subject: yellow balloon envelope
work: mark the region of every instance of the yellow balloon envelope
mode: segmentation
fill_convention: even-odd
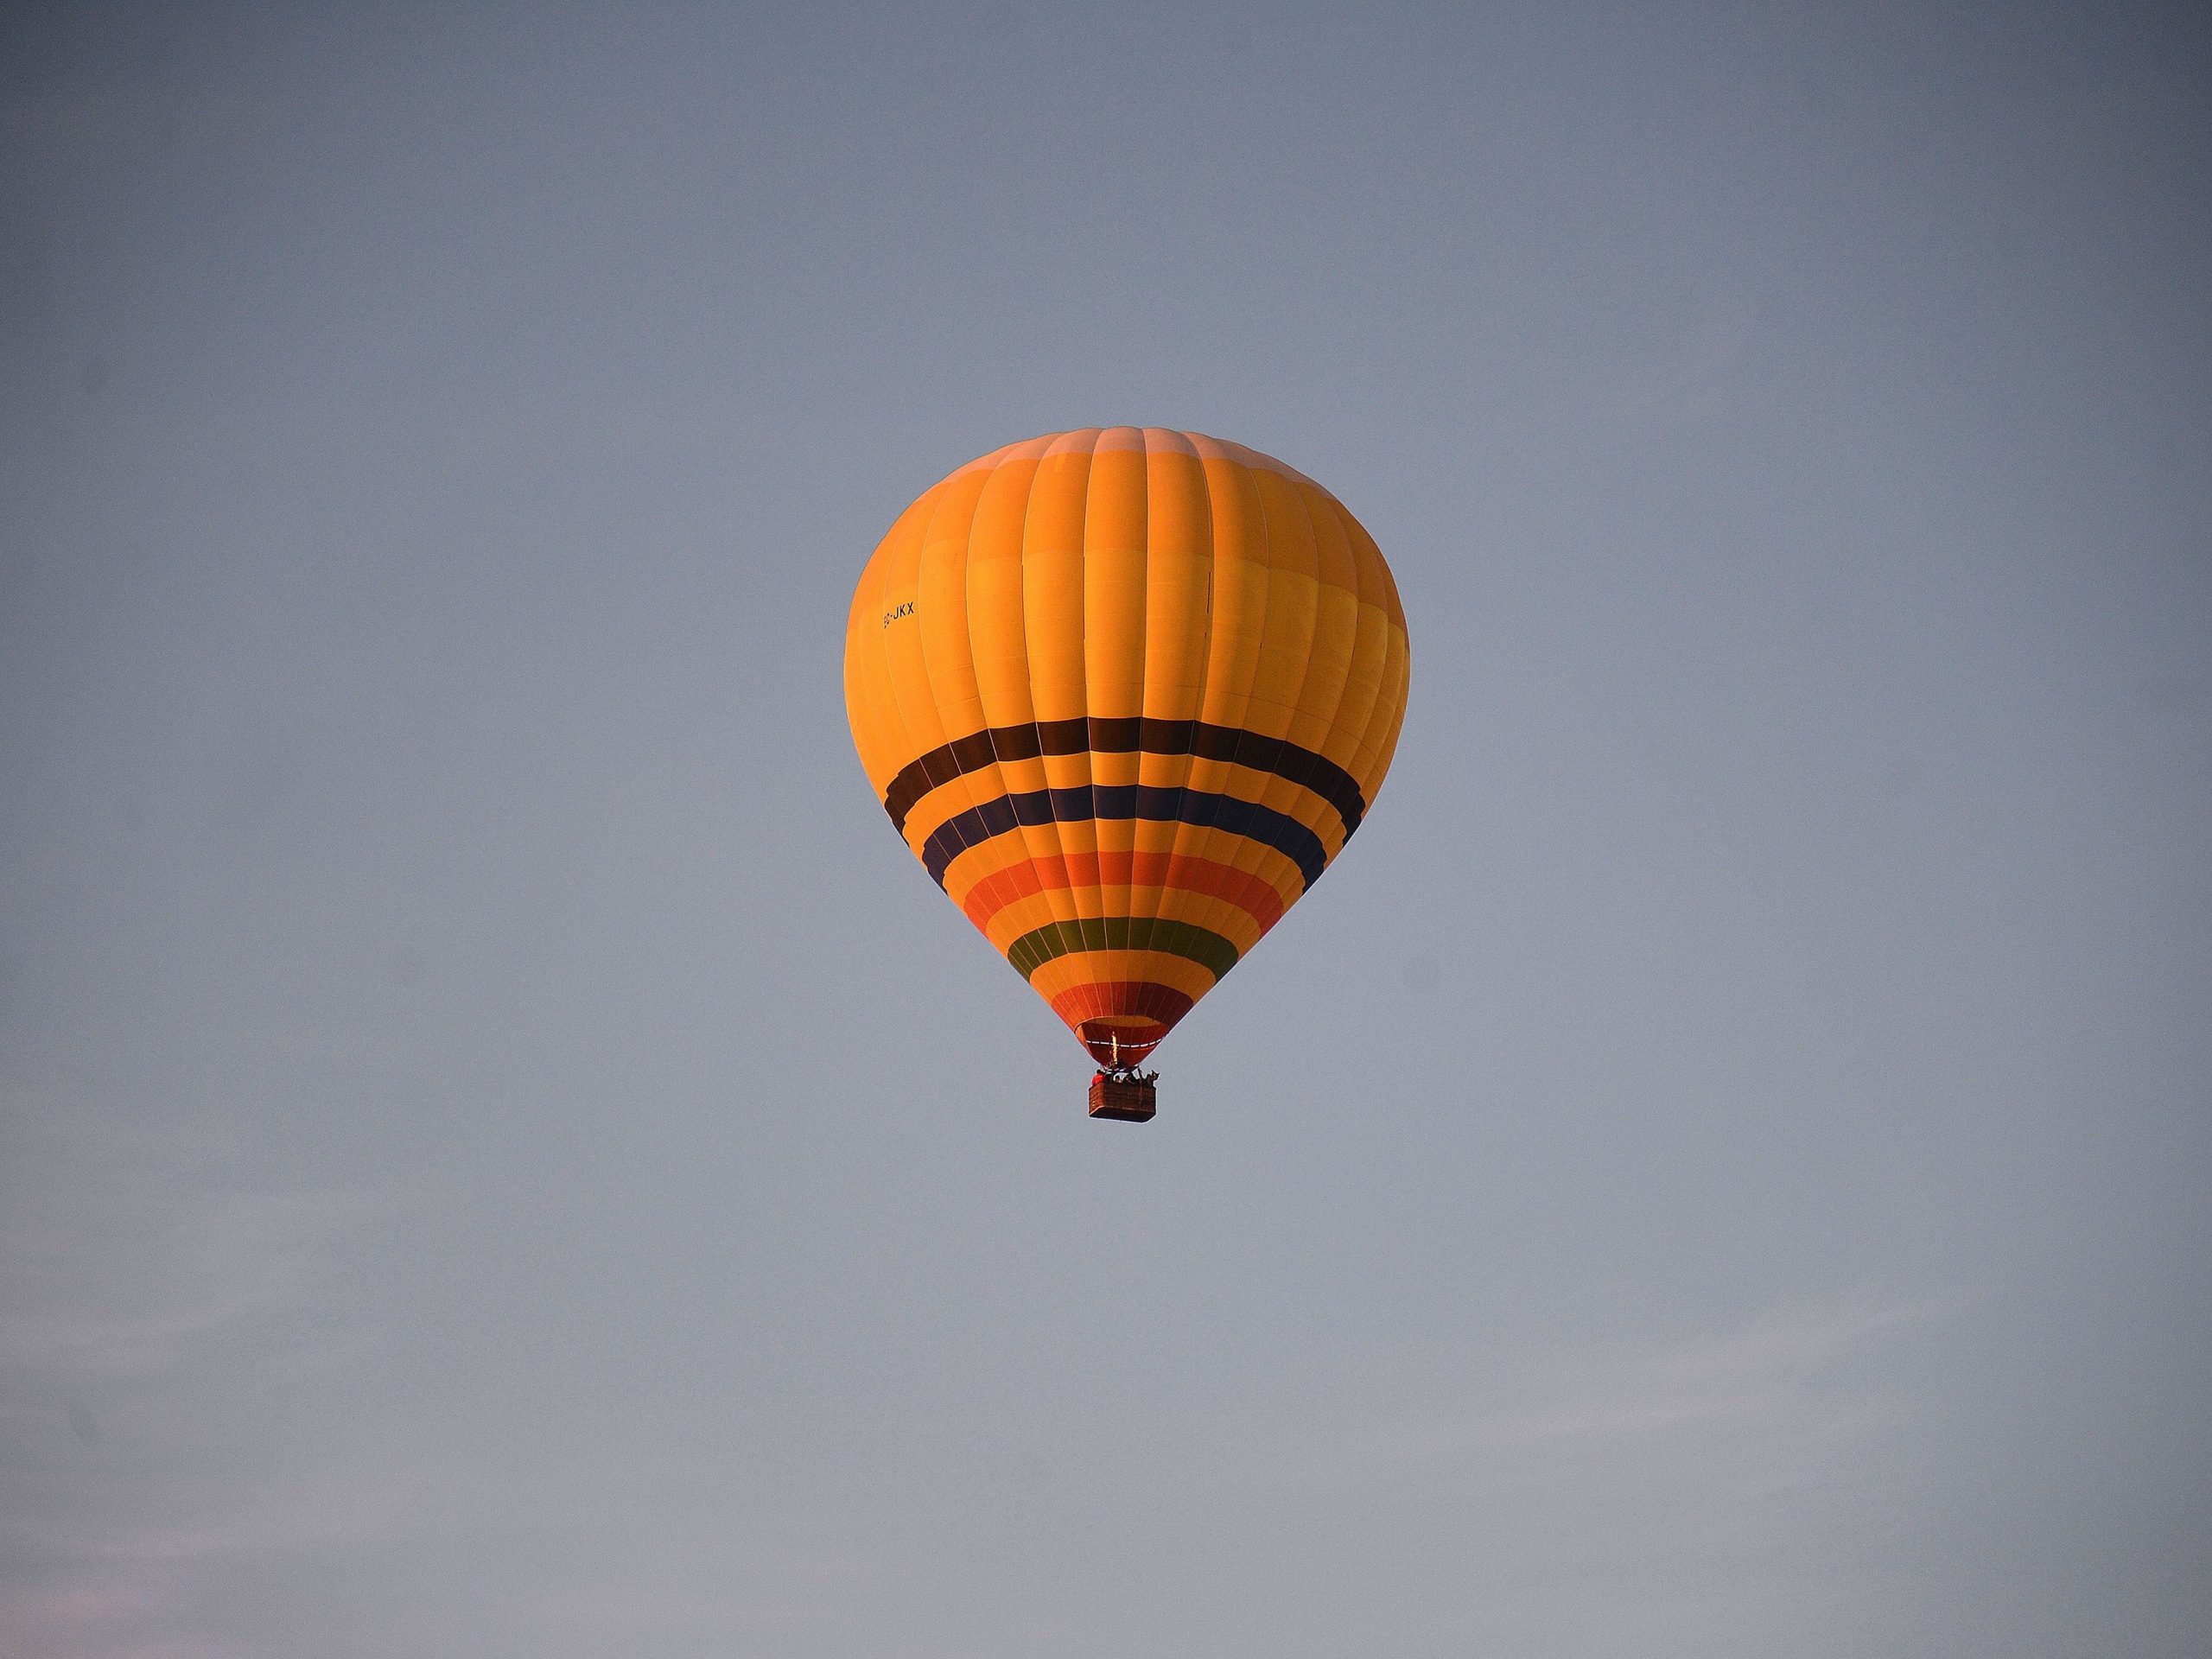
[[[954,471],[901,513],[862,571],[849,620],[844,667],[848,714],[861,760],[887,812],[931,875],[1119,1081],[1317,880],[1362,821],[1389,766],[1406,706],[1410,652],[1391,572],[1370,536],[1333,495],[1282,463],[1234,443],[1166,429],[1111,428],[1049,435],[1006,447]]]

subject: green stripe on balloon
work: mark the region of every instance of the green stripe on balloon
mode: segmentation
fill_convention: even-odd
[[[1218,979],[1236,963],[1239,952],[1229,940],[1210,931],[1176,920],[1150,918],[1109,917],[1052,923],[1019,937],[1007,950],[1007,959],[1027,979],[1046,963],[1077,952],[1107,950],[1153,950],[1180,957],[1204,965]]]

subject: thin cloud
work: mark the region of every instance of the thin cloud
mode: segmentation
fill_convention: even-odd
[[[1946,1306],[1933,1300],[1859,1295],[1772,1310],[1728,1326],[1650,1331],[1632,1340],[1394,1357],[1313,1380],[1211,1435],[1215,1454],[1200,1478],[1222,1511],[1262,1510],[1319,1540],[1339,1573],[1396,1596],[1414,1624],[1530,1653],[1687,1649],[1660,1632],[1697,1630],[1713,1652],[1828,1652],[1872,1625],[1884,1604],[1885,1516],[1911,1495],[1911,1430],[1919,1414],[1911,1343],[1941,1332]]]
[[[1751,340],[1752,325],[1750,317],[1726,317],[1715,312],[1674,353],[1656,357],[1630,373],[1614,397],[1615,413],[1632,423],[1666,427],[1714,418],[1729,409],[1738,369]]]
[[[242,1535],[219,1513],[202,1525],[151,1525],[179,1481],[173,1449],[149,1455],[143,1428],[148,1414],[207,1396],[193,1377],[226,1345],[247,1341],[259,1369],[312,1364],[315,1338],[282,1322],[311,1299],[332,1253],[375,1205],[361,1193],[277,1192],[250,1185],[225,1173],[219,1137],[196,1138],[188,1126],[128,1135],[18,1109],[0,1189],[0,1653],[83,1656],[87,1659],[191,1659],[215,1650],[168,1639],[163,1630],[182,1588],[207,1560],[280,1541]],[[139,1430],[119,1446],[105,1424],[112,1409]]]
[[[372,1207],[362,1195],[334,1192],[286,1193],[226,1187],[207,1172],[158,1156],[156,1149],[87,1133],[15,1135],[5,1219],[0,1221],[0,1367],[92,1380],[158,1372],[200,1342],[302,1297],[331,1242]]]

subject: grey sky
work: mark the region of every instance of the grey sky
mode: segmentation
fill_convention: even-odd
[[[2185,1656],[2212,1622],[2212,1112],[2207,1106],[2212,699],[2208,30],[2189,9],[994,7],[943,9],[10,8],[0,50],[0,1654],[40,1659],[687,1656]],[[849,750],[838,663],[850,585],[899,506],[970,455],[1042,430],[1128,421],[1207,430],[1280,455],[1340,495],[1393,561],[1415,643],[1412,705],[1393,777],[1347,858],[1163,1049],[1160,1118],[1144,1129],[1085,1122],[1078,1049],[901,850]]]

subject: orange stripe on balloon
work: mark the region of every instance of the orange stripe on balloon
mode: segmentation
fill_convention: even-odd
[[[1014,862],[979,880],[964,898],[963,909],[978,929],[988,931],[992,918],[1007,905],[1050,889],[1105,887],[1157,887],[1221,899],[1246,912],[1263,935],[1281,916],[1285,904],[1278,890],[1262,877],[1205,858],[1163,852],[1108,850],[1050,855]]]

